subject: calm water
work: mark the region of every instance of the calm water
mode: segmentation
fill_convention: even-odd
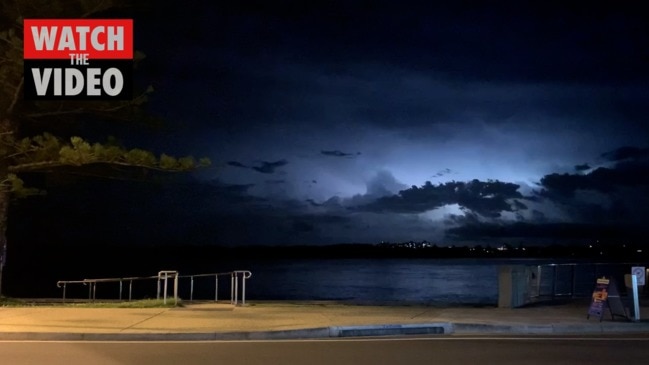
[[[264,262],[250,262],[241,267],[228,269],[248,269],[253,273],[252,278],[247,281],[247,300],[331,300],[361,303],[477,304],[496,304],[498,297],[498,267],[503,264],[522,263],[532,263],[526,260],[447,260],[425,259],[365,259],[315,260],[300,260]],[[212,298],[214,294],[214,278],[195,280],[195,298]],[[219,295],[222,299],[229,298],[230,281],[225,278],[221,281]],[[186,283],[181,282],[181,296],[185,298],[189,297]]]

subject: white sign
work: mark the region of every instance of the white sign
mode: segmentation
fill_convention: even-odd
[[[637,285],[640,286],[644,286],[645,284],[645,267],[632,267],[631,270],[631,274],[637,277]]]

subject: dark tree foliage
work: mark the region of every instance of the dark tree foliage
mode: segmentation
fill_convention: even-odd
[[[142,7],[142,3],[116,0],[4,0],[0,4],[0,295],[2,279],[2,269],[6,260],[6,236],[7,218],[11,199],[41,193],[41,189],[26,187],[21,176],[26,173],[57,173],[83,170],[107,177],[114,177],[135,171],[187,171],[209,165],[209,160],[203,159],[196,161],[191,157],[178,158],[164,154],[157,155],[148,150],[136,148],[126,148],[107,136],[104,142],[91,142],[77,133],[79,125],[98,125],[103,132],[108,125],[117,128],[128,125],[150,123],[153,119],[143,108],[153,88],[145,87],[130,101],[29,101],[23,99],[23,18],[97,18],[128,14]],[[142,52],[136,52],[134,66],[145,57]]]

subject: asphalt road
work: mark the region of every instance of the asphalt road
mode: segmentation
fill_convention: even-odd
[[[156,365],[235,364],[306,364],[310,365],[323,364],[335,365],[350,364],[360,365],[365,364],[497,364],[502,365],[537,364],[541,365],[582,364],[646,364],[649,360],[649,337],[581,338],[552,337],[546,338],[489,338],[435,337],[431,338],[404,338],[280,341],[196,342],[0,342],[0,364],[99,365],[152,364]]]

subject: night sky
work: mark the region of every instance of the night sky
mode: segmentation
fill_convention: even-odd
[[[478,241],[551,242],[561,239],[643,234],[649,211],[649,14],[638,7],[615,5],[532,5],[525,1],[486,3],[411,1],[234,1],[161,2],[135,19],[135,46],[148,55],[135,74],[156,88],[148,110],[164,119],[169,127],[144,142],[161,152],[210,157],[213,166],[194,174],[194,188],[166,189],[163,196],[130,198],[130,209],[164,210],[164,223],[149,230],[174,239],[205,243],[250,244],[314,244],[422,240],[453,244]],[[156,236],[146,228],[138,229],[138,241]]]

